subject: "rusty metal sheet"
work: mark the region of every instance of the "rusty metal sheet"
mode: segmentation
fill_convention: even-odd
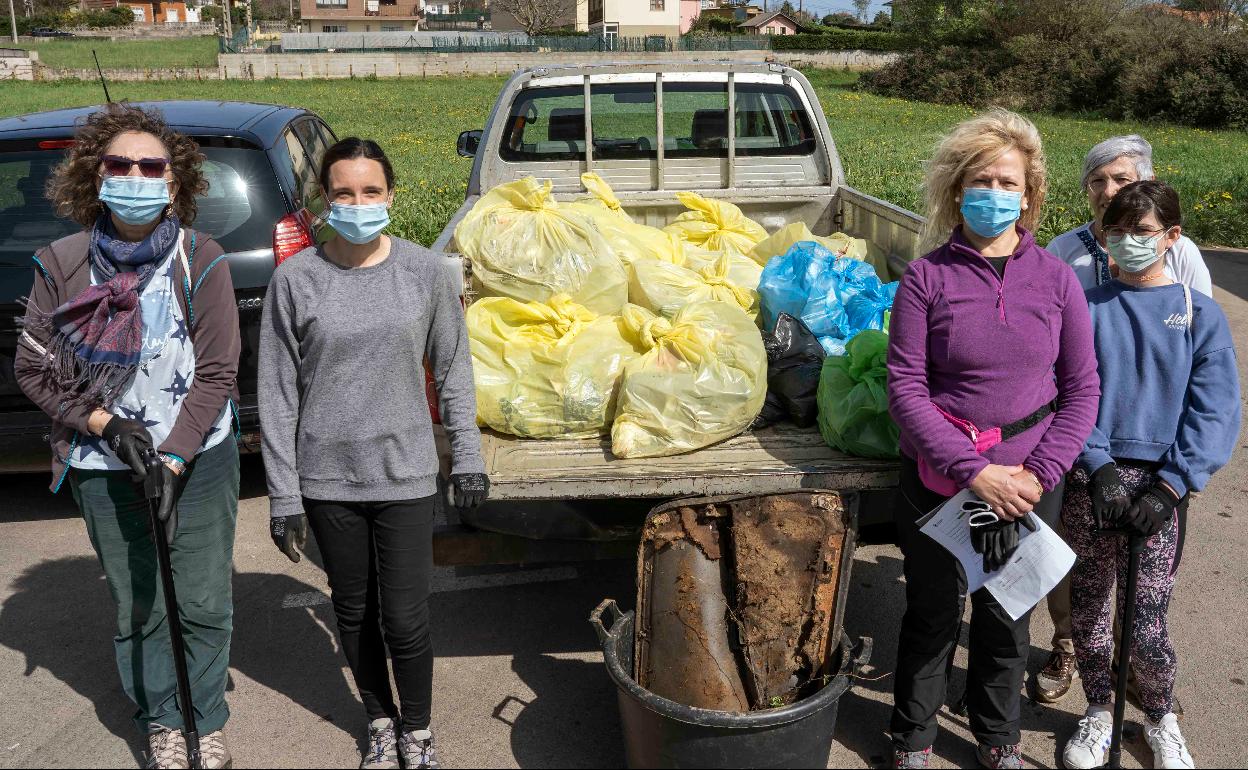
[[[816,429],[800,429],[788,424],[740,435],[692,453],[668,457],[621,460],[611,454],[609,440],[521,439],[483,430],[482,447],[494,499],[576,499],[617,497],[662,498],[751,494],[764,495],[814,489],[836,489],[848,491],[890,488],[896,484],[897,462],[852,457],[829,448]]]

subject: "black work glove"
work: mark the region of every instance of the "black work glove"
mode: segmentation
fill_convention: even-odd
[[[102,436],[119,459],[128,464],[139,481],[147,477],[147,453],[153,449],[153,442],[144,424],[136,420],[113,416],[102,430]]]
[[[1097,530],[1105,530],[1120,527],[1123,522],[1123,516],[1132,503],[1128,490],[1122,480],[1115,463],[1111,462],[1104,465],[1091,475],[1089,486],[1093,516]]]
[[[489,480],[487,474],[475,473],[453,474],[449,477],[450,485],[448,496],[450,504],[460,511],[467,511],[475,508],[488,498],[489,490]]]
[[[158,500],[157,517],[163,526],[166,542],[172,545],[178,528],[177,504],[184,489],[189,467],[184,467],[181,474],[175,473],[154,450],[148,449],[146,455],[146,463],[144,479],[145,488],[148,498]]]
[[[1149,539],[1162,531],[1168,522],[1173,518],[1180,501],[1166,485],[1157,483],[1142,493],[1126,511],[1123,518],[1125,525],[1134,533]]]
[[[307,541],[307,520],[305,514],[298,514],[281,517],[274,517],[270,519],[270,533],[274,543],[292,562],[297,563],[301,560],[299,549],[304,549]]]
[[[1038,527],[1028,514],[1014,521],[999,520],[992,523],[971,527],[971,540],[975,551],[983,556],[983,568],[986,573],[996,572],[1005,566],[1018,548],[1020,537],[1018,527],[1020,523],[1034,533]]]

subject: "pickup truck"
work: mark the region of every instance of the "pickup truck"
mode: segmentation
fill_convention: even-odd
[[[918,254],[921,216],[849,187],[827,119],[812,86],[799,71],[773,63],[690,62],[685,64],[544,66],[519,70],[504,86],[482,131],[465,131],[459,138],[459,154],[474,157],[466,199],[432,247],[457,257],[454,229],[482,195],[495,186],[529,176],[552,180],[556,200],[586,197],[580,174],[593,170],[610,184],[633,220],[661,228],[684,210],[674,193],[686,190],[734,203],[771,233],[789,223],[804,222],[818,236],[840,231],[871,241],[889,256],[890,269],[898,273]],[[626,461],[612,457],[609,440],[523,439],[483,430],[483,451],[493,499],[468,521],[476,530],[443,530],[435,540],[435,558],[443,564],[556,560],[581,555],[567,540],[611,541],[612,524],[638,525],[645,511],[666,499],[775,494],[810,488],[859,493],[862,524],[890,519],[886,491],[896,484],[897,463],[849,456],[830,449],[817,430],[780,426],[750,432],[686,455]],[[466,259],[451,262],[465,265],[465,298],[470,302],[475,292]],[[612,553],[625,554],[636,547],[636,538],[622,538]],[[599,541],[588,555],[613,550]]]

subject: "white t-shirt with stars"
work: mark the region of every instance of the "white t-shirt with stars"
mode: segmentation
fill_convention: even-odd
[[[143,344],[139,368],[124,394],[113,404],[113,414],[141,422],[148,429],[155,446],[159,447],[171,431],[194,379],[195,359],[193,344],[176,295],[173,277],[177,258],[177,244],[170,251],[140,296],[143,325]],[[79,469],[102,470],[126,470],[129,466],[117,458],[101,437],[81,435],[69,459],[69,465]],[[216,446],[230,436],[232,415],[228,401],[198,451],[203,452]],[[92,269],[92,285],[102,284],[101,277]]]

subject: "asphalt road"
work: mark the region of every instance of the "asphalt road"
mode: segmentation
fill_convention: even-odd
[[[618,767],[624,764],[617,704],[586,616],[604,596],[632,606],[634,565],[623,561],[507,569],[438,569],[433,597],[435,664],[434,729],[447,767]],[[134,767],[144,746],[129,721],[131,707],[120,689],[112,655],[113,608],[95,558],[69,496],[50,497],[44,475],[0,479],[0,767]],[[323,572],[311,560],[294,565],[274,549],[267,535],[267,503],[258,462],[245,461],[235,565],[235,616],[228,735],[239,767],[356,767],[364,717],[336,642]],[[1248,452],[1241,451],[1193,506],[1188,541],[1169,619],[1182,666],[1178,691],[1186,709],[1184,731],[1198,764],[1209,767],[1248,766],[1248,726],[1248,570],[1243,555],[1248,552]],[[868,546],[857,552],[846,620],[848,633],[874,637],[874,667],[842,701],[830,767],[886,766],[890,759],[887,730],[897,629],[904,603],[900,553],[891,546]],[[1056,709],[1024,700],[1024,750],[1029,765],[1053,766],[1084,705],[1078,691]],[[1209,255],[1219,300],[1230,319],[1240,351],[1248,350],[1248,254]],[[975,746],[963,718],[942,712],[934,765],[973,767]],[[1051,629],[1042,608],[1032,622],[1032,670],[1043,664]],[[1137,741],[1128,744],[1127,766],[1150,766],[1147,748]],[[965,677],[965,648],[960,648],[955,684]],[[1128,711],[1131,733],[1138,738],[1140,714]]]

